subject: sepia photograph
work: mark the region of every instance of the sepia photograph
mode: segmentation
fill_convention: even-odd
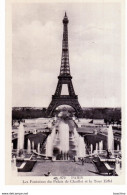
[[[116,1],[68,2],[48,2],[38,1],[32,2],[14,1],[11,5],[11,7],[7,6],[8,11],[6,22],[8,29],[8,47],[6,59],[9,53],[9,56],[6,64],[9,77],[7,79],[8,95],[10,103],[6,102],[7,124],[6,135],[6,144],[9,143],[6,150],[8,155],[6,165],[6,182],[9,184],[42,184],[47,184],[47,181],[52,184],[95,184],[99,183],[106,184],[124,183],[125,175],[125,155],[123,144],[125,144],[124,138],[123,86],[124,79],[123,74],[124,69],[123,56],[123,1]],[[88,181],[89,177],[92,182]]]

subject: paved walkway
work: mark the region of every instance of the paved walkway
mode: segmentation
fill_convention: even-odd
[[[44,162],[40,162],[38,161],[35,165],[32,171],[33,172],[27,172],[23,173],[23,172],[18,173],[18,175],[23,176],[42,176],[49,171],[51,172],[52,176],[99,176],[99,175],[96,170],[93,164],[91,163],[86,163],[83,165],[82,166],[81,162],[68,162],[70,161],[64,162],[49,162],[51,161]]]

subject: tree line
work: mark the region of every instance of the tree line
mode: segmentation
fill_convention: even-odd
[[[121,109],[115,108],[83,108],[83,112],[82,116],[83,118],[98,119],[104,119],[105,121],[109,121],[113,122],[120,121],[121,119]],[[12,119],[15,120],[28,119],[44,117],[44,118],[47,117],[46,112],[46,108],[38,109],[24,108],[19,110],[13,109],[12,112]],[[55,110],[53,114],[54,116],[58,114],[59,111],[57,110]]]

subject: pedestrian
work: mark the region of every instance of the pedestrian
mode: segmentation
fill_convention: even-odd
[[[46,174],[43,175],[45,176],[52,176],[51,172],[50,171]]]

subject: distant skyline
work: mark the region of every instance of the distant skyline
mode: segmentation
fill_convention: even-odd
[[[58,81],[57,77],[59,74],[61,62],[63,27],[62,20],[66,10],[69,21],[68,28],[69,34],[69,48],[70,68],[75,92],[78,96],[79,101],[82,107],[121,107],[121,72],[122,68],[121,59],[121,10],[120,3],[41,3],[14,3],[12,9],[12,52],[13,50],[12,59],[12,74],[13,78],[12,89],[12,106],[17,107],[48,107],[51,100],[51,96],[55,93],[56,87]]]

